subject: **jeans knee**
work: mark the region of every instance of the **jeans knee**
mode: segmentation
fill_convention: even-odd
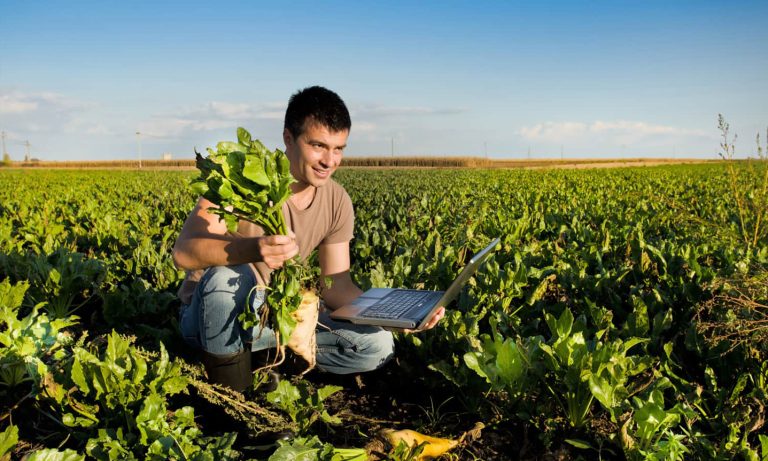
[[[232,353],[244,349],[243,340],[245,336],[237,317],[242,311],[255,283],[255,279],[248,264],[238,266],[221,266],[209,268],[200,280],[196,295],[197,299],[193,299],[193,303],[197,301],[199,308],[200,334],[201,344],[204,350],[216,353]]]
[[[215,298],[227,304],[239,305],[243,304],[250,290],[255,284],[255,278],[248,265],[240,265],[236,266],[218,266],[207,269],[199,282],[198,289],[199,296],[206,299]]]
[[[391,332],[382,329],[376,332],[366,335],[364,347],[360,348],[359,352],[365,359],[361,365],[367,369],[360,371],[371,371],[379,368],[387,363],[394,355],[394,340]]]

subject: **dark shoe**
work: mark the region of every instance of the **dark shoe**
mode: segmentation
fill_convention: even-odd
[[[271,348],[262,350],[251,352],[252,370],[259,370],[259,372],[265,375],[264,381],[257,383],[257,391],[264,392],[270,392],[276,390],[282,376],[280,372],[278,372],[277,367],[270,366],[275,362],[276,352],[275,348]]]
[[[258,371],[256,374],[257,375],[255,384],[257,392],[262,392],[267,393],[276,390],[280,381],[282,380],[282,375],[278,371],[273,368]]]
[[[242,351],[231,355],[218,355],[205,352],[202,353],[202,361],[206,370],[210,382],[224,385],[238,392],[242,392],[251,386],[253,378],[251,371],[251,355],[250,351]]]
[[[251,356],[252,364],[253,369],[259,369],[270,365],[274,363],[276,358],[277,352],[275,348],[269,348],[265,349],[251,352]]]

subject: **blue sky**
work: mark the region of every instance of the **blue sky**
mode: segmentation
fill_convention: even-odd
[[[718,114],[723,113],[738,136],[737,155],[754,154],[756,133],[764,140],[768,119],[768,26],[768,2],[626,2],[610,1],[588,2],[368,2],[24,1],[0,0],[0,130],[6,132],[6,148],[13,158],[23,158],[26,140],[34,157],[51,160],[136,158],[138,151],[136,131],[140,131],[143,158],[158,158],[165,151],[180,159],[235,135],[236,126],[244,126],[270,147],[281,147],[282,117],[288,97],[298,89],[319,83],[339,93],[351,110],[353,125],[347,152],[349,156],[390,155],[393,143],[395,155],[469,155],[507,158],[564,157],[716,157],[719,149]]]

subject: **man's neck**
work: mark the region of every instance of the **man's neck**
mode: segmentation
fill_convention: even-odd
[[[291,184],[292,194],[289,200],[293,203],[294,206],[300,210],[307,209],[313,202],[316,190],[316,187],[309,184],[304,184],[295,183]]]

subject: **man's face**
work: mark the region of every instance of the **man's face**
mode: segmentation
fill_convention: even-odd
[[[294,139],[289,130],[285,129],[283,135],[286,148],[286,153],[291,163],[291,173],[300,185],[309,185],[320,187],[326,184],[340,164],[349,133],[348,130],[333,132],[323,125],[307,120],[304,125],[304,131]]]

